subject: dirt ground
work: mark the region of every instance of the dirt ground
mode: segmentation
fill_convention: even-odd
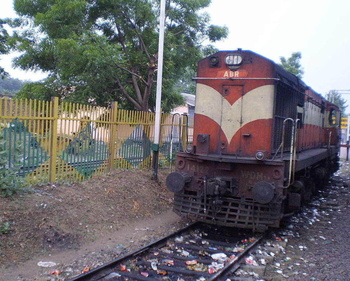
[[[9,198],[0,198],[0,280],[64,280],[79,274],[86,268],[94,268],[110,260],[114,257],[149,243],[159,237],[171,232],[185,224],[180,218],[171,212],[172,194],[165,188],[164,183],[168,170],[159,170],[159,183],[151,180],[152,172],[144,170],[117,170],[80,183],[45,185],[32,187],[32,191]],[[42,267],[46,262],[53,262],[51,267]]]
[[[281,235],[286,237],[288,242],[286,247],[280,255],[276,256],[275,261],[267,265],[265,281],[350,281],[350,268],[349,264],[350,258],[350,162],[343,162],[341,168],[332,179],[328,188],[321,190],[311,204],[300,213],[290,219],[286,227],[281,230]]]
[[[18,195],[12,198],[0,198],[0,280],[41,281],[65,280],[79,274],[83,271],[94,268],[115,258],[149,243],[188,224],[171,211],[172,193],[168,192],[164,184],[168,170],[160,170],[159,183],[151,180],[151,172],[142,170],[117,170],[81,183],[35,186],[31,192]],[[313,203],[298,216],[293,217],[281,234],[288,238],[288,245],[266,269],[266,276],[262,280],[272,281],[291,280],[350,280],[349,256],[350,250],[350,197],[349,184],[343,185],[341,178],[350,183],[350,166],[347,161],[342,166],[334,185],[327,191],[323,191]]]

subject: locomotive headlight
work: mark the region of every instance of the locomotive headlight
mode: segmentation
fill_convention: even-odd
[[[225,59],[225,62],[229,69],[234,70],[238,68],[242,64],[243,60],[242,56],[237,54],[228,54]]]
[[[209,58],[209,62],[211,67],[213,67],[218,66],[220,61],[219,60],[218,56],[213,56]]]
[[[257,160],[260,160],[261,161],[265,159],[265,155],[263,151],[258,151],[255,156]]]

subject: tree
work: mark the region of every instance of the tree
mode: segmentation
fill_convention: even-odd
[[[292,53],[291,57],[287,59],[284,57],[280,57],[281,64],[278,64],[282,67],[289,72],[295,75],[299,78],[302,79],[304,72],[303,68],[302,68],[300,63],[301,57],[302,57],[301,52],[296,52]]]
[[[4,26],[6,22],[5,20],[1,20],[0,18],[0,55],[8,53],[8,47],[6,43],[8,36],[8,34]],[[8,74],[4,69],[3,67],[0,67],[0,76],[3,80],[7,75],[8,77]]]
[[[347,107],[346,103],[347,103],[346,99],[342,98],[341,94],[338,91],[334,90],[330,90],[326,95],[326,99],[331,102],[338,106],[344,114],[345,112]]]
[[[196,75],[196,66],[198,65],[196,65],[192,67],[189,66],[185,68],[181,74],[181,76],[176,82],[175,86],[176,92],[181,93],[196,94],[196,82],[192,80]],[[206,57],[218,51],[217,49],[210,45],[206,46],[202,49],[202,53],[203,57]]]
[[[23,86],[25,82],[18,79],[7,77],[1,80],[0,81],[0,95],[2,94],[6,94],[10,96],[16,95],[15,94],[15,93],[22,89]]]
[[[23,53],[14,63],[22,69],[41,70],[49,73],[49,78],[35,87],[42,87],[45,94],[49,88],[53,94],[69,100],[86,103],[90,101],[98,105],[107,105],[112,101],[118,101],[126,108],[132,108],[145,111],[152,110],[155,102],[155,81],[157,68],[159,0],[14,0],[15,11],[22,17],[12,21],[12,27],[22,27],[15,32],[10,41],[12,48]],[[175,85],[185,71],[186,67],[194,68],[197,62],[202,56],[202,43],[206,40],[214,42],[227,36],[228,28],[210,25],[208,15],[200,11],[210,4],[211,0],[167,0],[164,56],[163,93],[163,109],[168,110],[184,101],[181,96],[175,92]],[[31,94],[27,87],[25,95]]]
[[[184,69],[184,71],[182,77],[179,78],[175,85],[176,92],[183,93],[195,94],[196,87],[196,83],[192,80],[196,75],[196,73],[192,68],[188,67]]]

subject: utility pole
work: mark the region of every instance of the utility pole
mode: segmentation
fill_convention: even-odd
[[[164,44],[164,40],[165,18],[165,0],[161,0],[160,10],[159,27],[159,34],[158,57],[157,81],[156,96],[156,101],[155,124],[155,129],[154,142],[152,146],[153,152],[153,160],[152,164],[153,168],[153,179],[158,180],[158,173],[159,151],[160,134],[161,118],[161,107],[162,85],[163,64]]]

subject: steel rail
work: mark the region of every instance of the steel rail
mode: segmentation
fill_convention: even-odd
[[[242,233],[234,229],[220,228],[215,227],[201,223],[194,223],[160,239],[144,247],[101,266],[88,272],[84,273],[69,280],[69,281],[122,280],[135,280],[148,281],[163,280],[161,271],[170,278],[182,280],[196,280],[201,277],[209,281],[218,280],[226,274],[231,274],[244,257],[261,241],[262,235],[251,240],[251,233]],[[223,256],[225,260],[220,261],[213,255]],[[237,246],[242,247],[242,251],[238,250],[232,250]],[[187,251],[187,255],[182,254]]]
[[[242,252],[228,263],[224,268],[212,276],[208,281],[213,281],[218,280],[222,277],[229,272],[232,273],[236,271],[240,267],[240,263],[243,259],[243,258],[247,256],[251,250],[258,246],[261,241],[265,238],[265,235],[262,235],[262,236],[258,238],[251,244]]]
[[[178,230],[177,231],[157,240],[143,247],[125,255],[105,264],[101,265],[101,266],[91,270],[90,271],[77,276],[67,280],[68,281],[88,281],[97,280],[102,277],[107,275],[113,271],[113,267],[118,264],[122,261],[126,259],[131,258],[137,255],[147,251],[151,248],[157,246],[164,244],[171,238],[181,233],[194,227],[200,223],[195,222],[185,227]],[[152,280],[149,278],[145,278],[145,280]],[[110,270],[107,272],[105,271]]]

